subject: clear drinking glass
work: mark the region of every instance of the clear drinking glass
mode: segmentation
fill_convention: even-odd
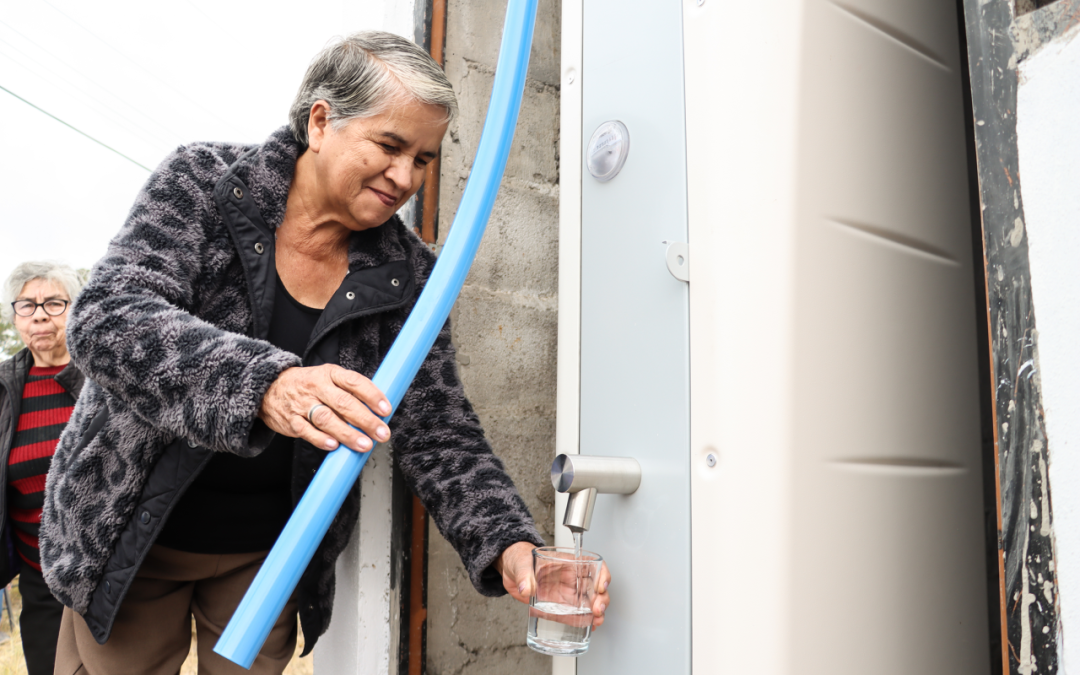
[[[547,655],[575,656],[585,653],[588,649],[593,622],[592,602],[596,592],[596,585],[603,560],[598,554],[583,550],[576,557],[574,548],[542,547],[533,550],[533,568],[536,581],[535,592],[530,601],[527,642],[532,649]]]

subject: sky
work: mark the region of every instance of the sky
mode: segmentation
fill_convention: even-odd
[[[104,254],[108,241],[118,231],[150,170],[180,144],[197,141],[261,142],[287,120],[288,107],[311,58],[333,38],[363,28],[384,28],[405,34],[410,25],[411,2],[384,0],[331,0],[314,6],[270,0],[170,0],[163,2],[116,0],[22,0],[0,3],[0,280],[23,260],[56,260],[87,269]]]

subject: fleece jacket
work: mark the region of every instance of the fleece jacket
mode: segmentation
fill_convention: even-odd
[[[284,369],[332,362],[371,378],[404,323],[434,264],[434,255],[396,216],[381,226],[350,235],[349,272],[321,315],[302,360],[265,342],[275,293],[274,230],[281,224],[300,146],[285,127],[257,147],[206,142],[180,147],[154,171],[79,298],[68,327],[69,351],[88,380],[54,456],[47,483],[40,545],[44,577],[58,599],[82,615],[99,643],[105,642],[128,587],[174,505],[215,451],[251,457],[266,449],[274,433],[256,417],[264,392]],[[491,596],[505,593],[492,564],[506,547],[518,541],[544,543],[501,461],[493,454],[459,381],[447,322],[391,421],[395,461],[445,538],[456,548],[478,592]],[[308,652],[329,625],[334,595],[334,565],[356,523],[360,501],[357,483],[333,522],[298,585],[300,619]],[[323,451],[297,440],[292,471],[293,499],[298,500],[325,456]]]

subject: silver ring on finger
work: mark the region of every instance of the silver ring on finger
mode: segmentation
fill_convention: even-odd
[[[316,410],[321,407],[329,407],[325,404],[321,403],[317,403],[310,408],[307,414],[307,418],[309,422],[312,426],[316,426],[313,420],[313,416]]]

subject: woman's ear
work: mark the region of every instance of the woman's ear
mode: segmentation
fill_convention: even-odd
[[[313,104],[309,114],[308,127],[308,146],[313,152],[318,153],[320,149],[330,124],[329,114],[330,110],[328,103],[320,99]]]

